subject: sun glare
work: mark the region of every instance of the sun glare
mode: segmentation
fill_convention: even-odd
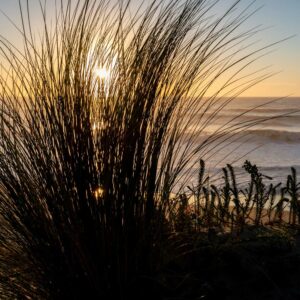
[[[108,78],[110,74],[109,70],[108,70],[105,68],[96,68],[95,71],[94,70],[96,76],[101,79],[106,79]]]
[[[104,193],[104,189],[100,187],[98,187],[94,192],[94,194],[96,198],[97,199],[103,197]]]

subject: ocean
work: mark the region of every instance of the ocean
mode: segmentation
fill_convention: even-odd
[[[242,166],[247,159],[253,164],[256,164],[262,174],[272,177],[272,183],[285,182],[288,174],[291,174],[291,167],[295,168],[300,175],[300,98],[286,98],[282,99],[268,98],[238,98],[223,106],[227,100],[221,100],[212,105],[210,104],[208,109],[203,108],[193,117],[189,116],[188,126],[185,131],[186,138],[192,135],[196,146],[198,145],[201,150],[197,152],[197,159],[203,158],[206,163],[206,167],[207,173],[210,177],[211,183],[218,185],[222,182],[222,169],[228,163],[233,164],[240,186],[247,183],[249,176],[245,172]],[[192,183],[197,181],[198,166],[192,161],[184,168],[192,170]],[[213,139],[219,135],[219,139]],[[180,178],[184,183],[184,177]]]

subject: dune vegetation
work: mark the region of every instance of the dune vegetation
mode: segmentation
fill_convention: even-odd
[[[286,228],[288,224],[297,226],[300,220],[299,185],[294,168],[284,184],[264,183],[265,176],[257,166],[246,161],[243,168],[249,173],[249,182],[246,188],[240,188],[232,166],[228,165],[223,170],[223,183],[220,187],[210,184],[204,161],[214,149],[221,152],[238,134],[262,121],[254,119],[245,123],[239,123],[239,115],[220,127],[199,145],[195,136],[215,120],[222,109],[244,91],[273,74],[266,69],[253,72],[250,67],[274,45],[253,48],[253,37],[261,31],[260,27],[242,29],[257,8],[251,4],[245,7],[244,1],[236,1],[219,15],[214,10],[220,1],[203,0],[145,1],[138,8],[129,1],[87,0],[79,1],[61,0],[56,3],[51,23],[46,4],[41,4],[40,13],[43,23],[37,32],[33,27],[29,1],[19,1],[21,25],[16,27],[24,46],[20,49],[2,36],[0,40],[1,62],[0,87],[0,298],[5,299],[130,299],[136,296],[146,299],[189,299],[175,297],[189,269],[174,280],[175,275],[164,271],[189,253],[197,253],[204,241],[241,239],[249,227],[259,228],[266,223],[277,228]],[[194,174],[187,166],[198,166],[198,183],[191,186],[190,180]],[[209,298],[209,293],[203,286],[197,295]],[[188,128],[191,134],[184,135]]]

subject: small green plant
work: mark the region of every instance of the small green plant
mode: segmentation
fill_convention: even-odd
[[[263,210],[267,201],[268,200],[273,188],[271,185],[269,190],[263,182],[263,178],[266,178],[270,180],[273,179],[269,177],[260,173],[256,165],[252,165],[249,161],[246,161],[243,166],[244,168],[251,176],[250,190],[255,189],[253,200],[253,201],[255,205],[255,216],[254,223],[256,226],[260,225],[261,219],[262,221],[262,216]]]
[[[296,218],[298,218],[298,225],[300,222],[300,208],[299,197],[300,183],[297,182],[297,176],[296,169],[292,167],[291,172],[292,174],[287,176],[286,192],[290,197],[289,223],[293,225],[297,224],[296,223]]]
[[[220,186],[212,185],[210,187],[202,185],[201,191],[189,188],[192,193],[192,199],[194,199],[196,194],[201,196],[195,199],[202,204],[199,211],[195,205],[193,213],[194,220],[198,220],[196,228],[195,226],[196,231],[207,230],[213,227],[217,226],[222,230],[230,230],[240,234],[243,230],[246,224],[253,225],[257,227],[267,224],[283,224],[288,221],[292,225],[296,225],[296,214],[299,221],[299,211],[297,206],[291,206],[289,213],[289,221],[285,216],[285,211],[289,203],[298,203],[298,199],[299,183],[297,183],[297,177],[294,168],[292,168],[292,174],[287,177],[287,185],[282,187],[282,183],[272,184],[272,178],[259,172],[258,167],[247,160],[243,166],[250,177],[246,187],[240,188],[234,172],[234,167],[230,165],[223,169],[223,182]],[[269,184],[264,183],[264,179],[268,180]],[[203,174],[202,176],[208,176]]]
[[[275,211],[276,207],[275,202],[276,204],[277,189],[280,188],[281,184],[282,183],[277,183],[274,187],[272,183],[270,186],[269,197],[269,205],[267,208],[268,223],[271,224],[272,224],[274,220],[273,219],[275,215]]]

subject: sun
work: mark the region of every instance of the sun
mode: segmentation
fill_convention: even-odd
[[[94,67],[93,72],[94,74],[93,79],[95,86],[96,87],[95,92],[97,96],[101,96],[102,99],[103,97],[107,99],[110,91],[111,81],[111,66],[108,67],[108,68],[104,66],[96,66],[98,67]]]
[[[110,73],[108,69],[102,67],[98,67],[96,68],[95,68],[94,72],[97,78],[98,77],[100,79],[108,79],[110,75]]]

